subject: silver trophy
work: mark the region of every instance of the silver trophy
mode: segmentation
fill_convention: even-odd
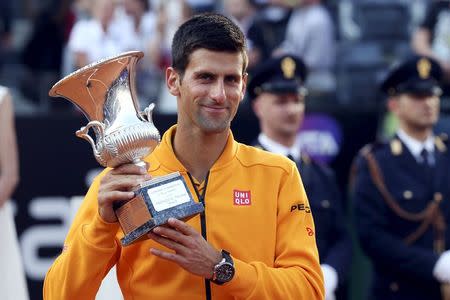
[[[145,166],[143,158],[150,154],[160,142],[160,133],[153,124],[152,115],[154,104],[150,104],[144,111],[140,113],[135,91],[135,68],[138,61],[144,54],[139,51],[131,51],[112,57],[106,58],[86,66],[68,75],[55,84],[49,92],[49,96],[65,98],[77,106],[84,114],[88,120],[88,124],[76,132],[77,136],[86,140],[91,144],[95,158],[102,166],[113,168],[125,163],[134,163],[138,165]],[[125,246],[145,237],[145,234],[155,227],[166,223],[168,218],[173,217],[180,219],[186,219],[204,211],[203,204],[195,202],[182,176],[178,173],[173,173],[165,176],[157,177],[143,184],[135,190],[136,197],[129,201],[117,203],[115,211],[125,235],[120,241]],[[95,135],[95,140],[88,134],[91,127]]]

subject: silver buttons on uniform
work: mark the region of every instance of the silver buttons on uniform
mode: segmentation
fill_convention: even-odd
[[[330,201],[328,200],[322,200],[321,202],[321,206],[324,208],[329,208],[330,206]]]
[[[405,190],[403,193],[403,197],[408,200],[410,200],[413,196],[413,195],[412,191],[408,190]]]

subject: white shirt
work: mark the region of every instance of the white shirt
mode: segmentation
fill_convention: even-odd
[[[411,153],[419,163],[422,163],[423,159],[421,155],[422,150],[424,149],[429,153],[430,157],[434,157],[434,136],[432,135],[428,137],[425,141],[425,142],[420,141],[408,135],[404,130],[398,128],[397,133],[398,137],[399,137]]]
[[[272,140],[266,135],[262,133],[260,133],[258,137],[259,142],[266,150],[270,152],[287,156],[290,154],[296,160],[294,161],[299,161],[301,157],[300,143],[299,143],[297,139],[292,147],[287,147],[276,142]]]
[[[145,53],[149,47],[150,42],[152,38],[156,33],[156,27],[157,17],[153,10],[142,15],[138,30],[136,32],[133,18],[128,15],[124,12],[119,12],[116,20],[111,23],[111,33],[115,36],[120,35],[123,39],[121,40],[122,46],[126,51],[139,50]]]
[[[92,63],[104,58],[116,55],[124,51],[122,40],[123,38],[117,35],[115,35],[109,30],[104,32],[101,25],[98,20],[92,19],[87,20],[80,20],[76,22],[71,32],[68,43],[68,48],[71,53],[80,52],[86,53],[88,61],[88,63]]]

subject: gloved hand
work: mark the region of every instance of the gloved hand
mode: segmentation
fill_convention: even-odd
[[[338,275],[335,269],[329,265],[325,264],[322,264],[321,267],[324,278],[325,294],[325,300],[335,300],[335,291],[338,285]]]
[[[443,252],[436,263],[433,269],[433,274],[436,279],[441,283],[450,283],[450,250],[446,250],[448,251]]]

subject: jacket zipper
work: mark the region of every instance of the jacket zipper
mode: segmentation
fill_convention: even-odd
[[[206,192],[209,176],[209,170],[206,176],[204,190],[203,188],[202,194],[200,194],[196,187],[196,186],[192,177],[190,173],[188,171],[187,173],[195,192],[200,203],[202,203],[204,207],[204,211],[200,214],[201,228],[201,233],[204,239],[207,240],[206,225],[206,207],[205,198]],[[205,288],[206,300],[210,300],[212,299],[211,292],[211,281],[205,278],[204,283],[205,281]]]

